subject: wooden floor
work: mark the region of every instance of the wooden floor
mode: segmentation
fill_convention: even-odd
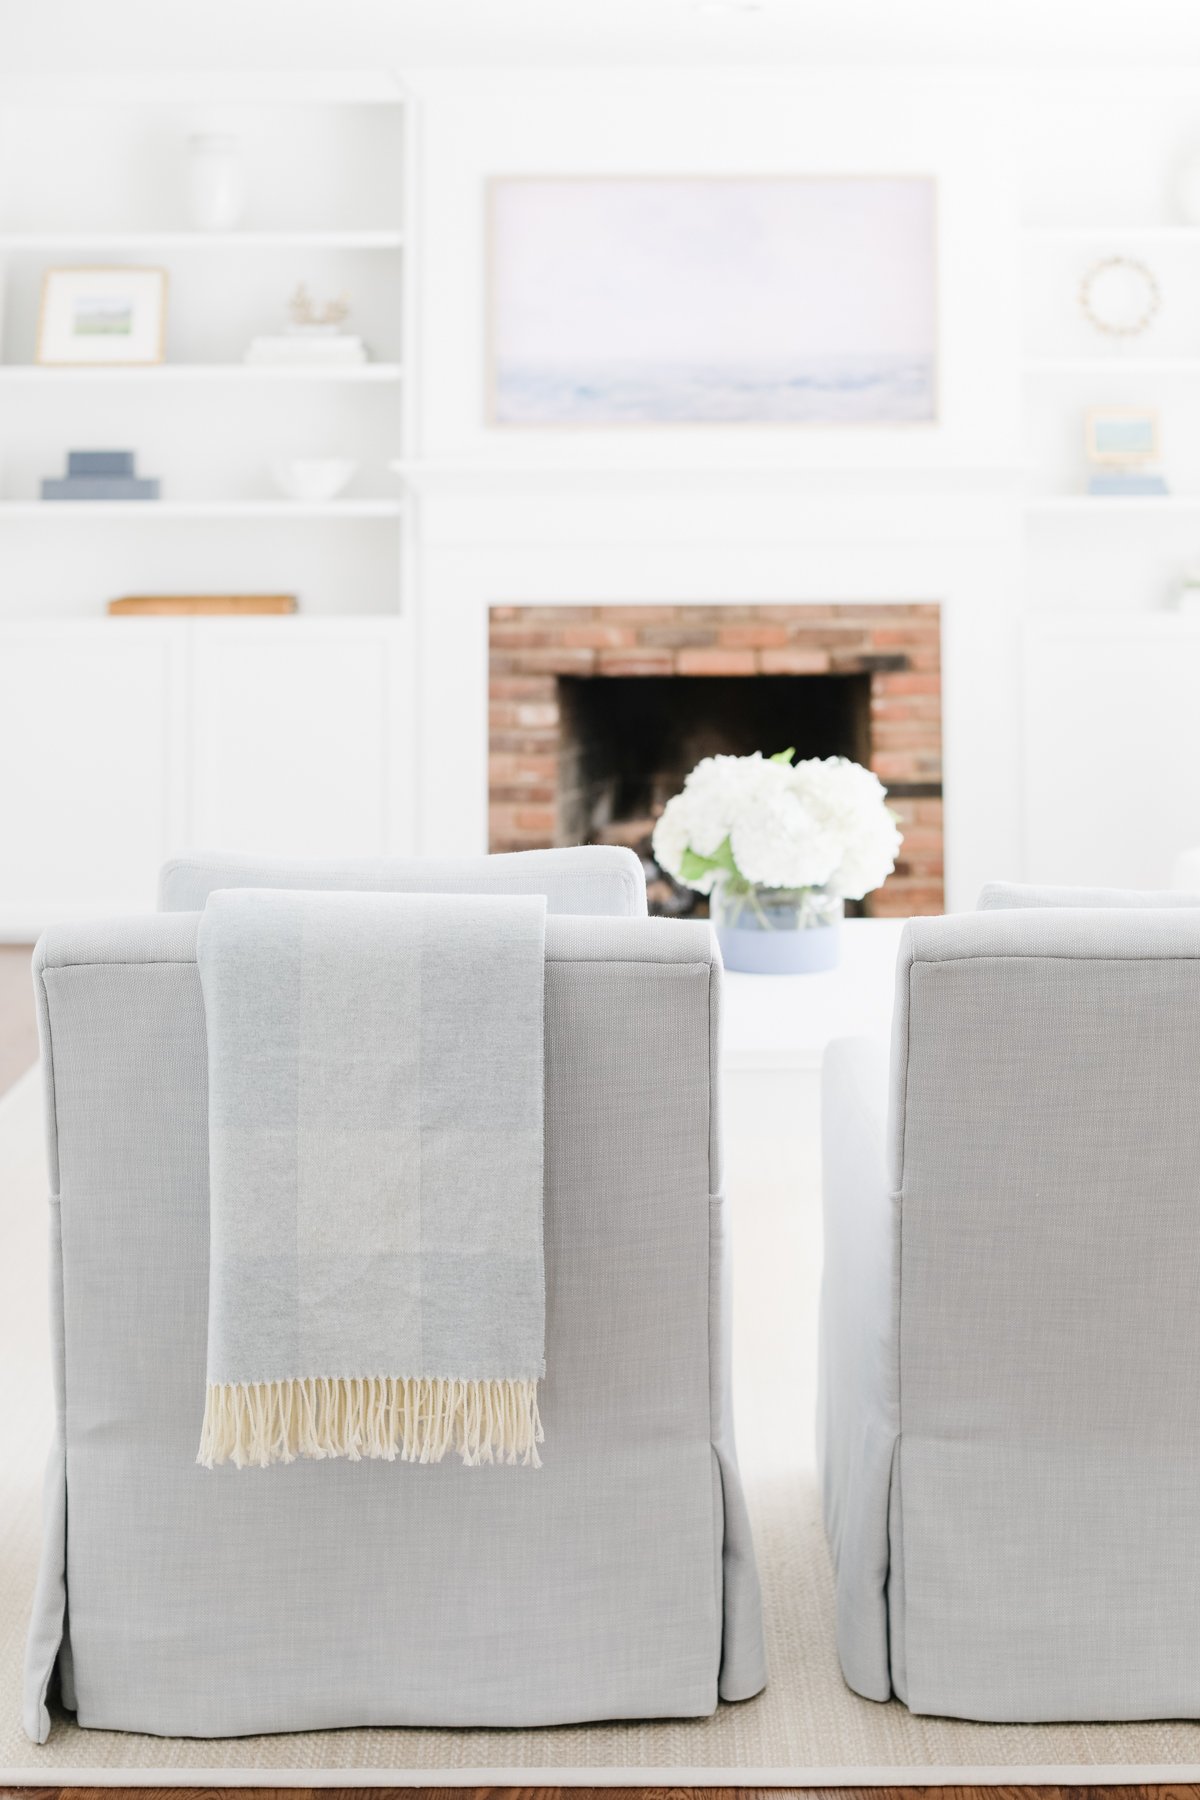
[[[1,945],[0,950],[0,1096],[37,1060],[38,1051],[35,1010],[30,970],[31,946]]]
[[[927,1786],[900,1788],[879,1787],[826,1789],[776,1788],[609,1788],[603,1787],[457,1788],[439,1787],[275,1789],[240,1788],[229,1790],[176,1787],[28,1788],[0,1788],[0,1800],[19,1795],[22,1800],[189,1800],[213,1800],[214,1795],[228,1793],[240,1800],[358,1800],[472,1800],[682,1800],[682,1796],[696,1796],[696,1800],[787,1800],[791,1795],[809,1800],[1083,1800],[1086,1795],[1104,1800],[1200,1800],[1200,1785],[1130,1785],[1114,1786]]]

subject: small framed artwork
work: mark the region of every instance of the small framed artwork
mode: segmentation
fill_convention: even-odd
[[[929,424],[937,421],[937,188],[933,176],[796,175],[772,177],[504,177],[489,186],[489,422],[502,426],[763,425],[863,426]]]
[[[166,315],[167,270],[150,267],[51,268],[44,277],[39,319],[36,363],[51,366],[134,366],[159,364],[164,360]]]
[[[1089,462],[1101,466],[1125,468],[1134,467],[1157,460],[1159,453],[1159,414],[1153,407],[1103,407],[1089,409],[1085,423],[1085,452]]]

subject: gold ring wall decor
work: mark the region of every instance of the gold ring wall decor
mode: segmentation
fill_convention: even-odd
[[[1120,255],[1104,258],[1088,270],[1081,280],[1078,293],[1079,305],[1090,324],[1101,333],[1117,338],[1137,336],[1148,328],[1161,308],[1161,291],[1157,278],[1149,267],[1138,259]]]

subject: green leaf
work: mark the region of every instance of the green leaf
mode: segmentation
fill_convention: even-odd
[[[773,763],[777,763],[789,765],[794,757],[795,753],[795,747],[790,747],[785,750],[770,756],[767,760]]]
[[[679,877],[686,883],[692,883],[702,878],[712,866],[710,860],[700,856],[689,848],[684,849],[680,860]]]
[[[700,855],[689,847],[684,850],[680,865],[680,878],[686,883],[692,883],[712,872],[723,872],[737,876],[739,872],[733,857],[730,838],[726,837],[711,856]]]

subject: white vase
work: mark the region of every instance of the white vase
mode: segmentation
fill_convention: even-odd
[[[231,231],[240,221],[244,210],[245,186],[240,141],[234,134],[205,133],[193,135],[188,139],[190,205],[193,225],[201,231]]]
[[[751,974],[792,974],[824,972],[837,966],[840,950],[840,929],[844,910],[842,901],[818,889],[775,889],[720,880],[712,891],[711,916],[726,969]]]

